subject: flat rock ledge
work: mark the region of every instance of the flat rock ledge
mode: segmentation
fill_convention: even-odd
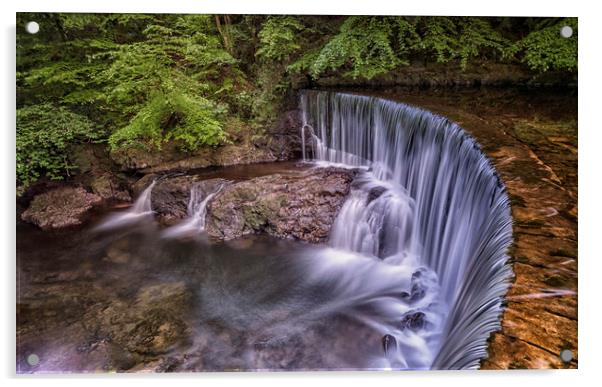
[[[94,207],[101,204],[104,200],[100,196],[89,192],[80,187],[61,187],[36,196],[32,201],[29,207],[21,216],[22,220],[32,223],[45,230],[51,230],[75,226],[82,224],[88,212]]]
[[[302,171],[268,175],[234,183],[219,178],[215,179],[201,180],[201,176],[189,175],[160,179],[153,190],[151,197],[151,204],[159,222],[165,225],[172,225],[186,218],[191,189],[194,186],[202,191],[204,197],[222,187],[207,207],[206,230],[211,238],[217,240],[231,240],[249,234],[265,233],[281,238],[291,238],[316,243],[326,240],[336,217],[350,191],[350,186],[356,173],[352,170],[339,168],[318,168]],[[141,183],[147,183],[151,179],[143,178],[147,181]]]
[[[292,238],[315,243],[323,242],[327,238],[336,217],[350,191],[350,187],[356,172],[352,170],[336,168],[322,168],[289,175],[281,174],[269,175],[230,185],[223,189],[208,206],[206,225],[206,230],[210,236],[217,239],[228,240],[255,233],[265,233],[282,238]]]

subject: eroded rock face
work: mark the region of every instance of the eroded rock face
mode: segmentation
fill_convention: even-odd
[[[294,238],[316,243],[324,241],[328,236],[336,216],[350,191],[350,185],[356,172],[350,170],[335,168],[313,169],[302,173],[288,175],[278,174],[260,177],[228,186],[222,190],[208,206],[206,229],[210,236],[219,239],[229,240],[251,233],[264,232],[282,238]]]
[[[192,153],[183,151],[173,142],[164,144],[161,151],[150,151],[138,148],[121,149],[111,152],[110,157],[119,167],[123,171],[140,171],[146,174],[185,171],[215,166],[226,166],[288,160],[298,158],[301,153],[300,131],[302,123],[300,111],[295,109],[282,113],[271,127],[266,128],[264,133],[246,136],[241,136],[235,132],[229,133],[234,143],[213,147],[202,147]],[[242,130],[250,133],[251,129],[243,128]]]
[[[105,173],[93,179],[90,185],[92,189],[93,193],[101,197],[102,199],[107,200],[127,202],[131,201],[131,198],[127,190],[118,180],[114,178],[111,174]]]
[[[277,161],[279,159],[271,153],[269,149],[258,147],[251,145],[241,144],[243,145],[226,145],[215,148],[201,148],[192,156],[184,158],[162,162],[153,163],[152,161],[147,162],[130,166],[133,169],[140,169],[145,173],[161,173],[175,171],[185,171],[215,166],[228,166],[235,165]]]
[[[219,178],[215,179],[201,180],[201,177],[193,175],[184,175],[176,177],[159,180],[153,189],[151,197],[151,204],[152,208],[156,213],[157,220],[164,225],[172,225],[184,219],[188,216],[188,205],[190,200],[191,190],[195,185],[200,191],[203,197],[215,192],[221,185],[227,184],[226,180]]]
[[[80,187],[62,187],[41,194],[34,197],[28,209],[24,211],[21,217],[24,221],[32,223],[45,230],[58,229],[82,224],[86,216],[93,207],[102,203],[102,198],[96,194],[88,192],[84,189]]]
[[[287,160],[299,158],[302,152],[302,147],[300,135],[301,128],[303,124],[301,111],[297,109],[288,111],[281,115],[275,126],[268,131],[268,136],[265,136],[255,142],[255,146],[265,146],[277,160]]]

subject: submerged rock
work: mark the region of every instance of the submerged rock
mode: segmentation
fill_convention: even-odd
[[[369,191],[367,199],[367,203],[370,203],[375,200],[379,198],[383,193],[387,191],[388,190],[384,187],[382,186],[378,186],[373,188]]]
[[[143,287],[132,301],[115,299],[108,305],[99,304],[87,312],[83,320],[83,324],[86,330],[106,339],[128,352],[144,355],[155,355],[165,353],[174,346],[184,341],[188,336],[187,318],[184,314],[188,308],[191,296],[184,283],[178,282]]]
[[[431,286],[436,286],[437,280],[433,278],[433,274],[424,269],[425,268],[420,268],[412,274],[411,281],[411,287],[409,292],[402,292],[401,297],[408,302],[413,303],[422,300],[425,296],[430,285]]]
[[[327,238],[335,218],[349,192],[355,171],[337,168],[312,169],[311,170],[291,175],[277,174],[260,177],[231,185],[223,189],[208,206],[206,230],[214,238],[228,240],[252,233],[264,232],[282,238],[294,238],[316,243],[323,241]]]
[[[93,207],[102,203],[102,198],[96,194],[88,192],[84,189],[80,187],[61,187],[35,196],[27,210],[23,212],[21,217],[24,221],[32,223],[45,230],[59,229],[82,224],[85,218]]]

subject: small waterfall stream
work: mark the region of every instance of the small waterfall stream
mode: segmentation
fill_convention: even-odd
[[[156,183],[155,179],[148,187],[144,189],[131,207],[126,211],[110,215],[108,218],[94,229],[98,231],[103,231],[122,227],[136,223],[154,214],[151,205],[151,196],[152,190]]]
[[[204,231],[205,227],[207,208],[208,203],[219,193],[224,186],[224,184],[219,184],[213,192],[206,192],[202,184],[197,184],[192,186],[187,210],[188,214],[188,218],[182,222],[165,230],[162,234],[163,237],[168,238],[180,237],[180,236],[197,234]]]
[[[421,339],[428,343],[433,357],[422,357],[422,366],[437,369],[477,368],[481,359],[486,355],[486,341],[491,333],[499,328],[502,299],[507,289],[511,273],[506,252],[512,237],[510,210],[504,187],[476,143],[460,127],[444,118],[414,107],[378,98],[326,91],[306,91],[301,94],[300,105],[304,122],[301,132],[304,159],[350,167],[361,167],[363,171],[335,223],[331,235],[330,246],[383,260],[383,264],[411,267],[413,273],[426,273],[430,283],[437,282],[440,303],[425,320],[431,325],[413,337],[399,331],[399,322],[381,328],[386,351],[390,346],[397,348],[389,357],[392,367],[402,367],[416,355],[405,349],[403,344]],[[417,321],[415,314],[398,318],[402,321]],[[403,294],[401,298],[412,298],[412,292]],[[447,315],[443,322],[436,319],[443,314]],[[394,298],[388,301],[395,304],[400,302]]]

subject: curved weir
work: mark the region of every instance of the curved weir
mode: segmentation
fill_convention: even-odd
[[[445,306],[445,319],[428,340],[434,353],[426,365],[434,369],[454,369],[477,368],[481,359],[487,355],[487,340],[492,332],[498,329],[503,300],[512,274],[508,261],[507,250],[512,240],[512,224],[508,199],[503,185],[476,142],[457,125],[444,118],[418,108],[379,98],[327,91],[303,91],[299,100],[304,122],[302,133],[304,159],[363,168],[349,198],[343,207],[332,230],[330,243],[334,248],[348,250],[384,260],[383,264],[404,265],[411,260],[435,272],[439,285],[439,298]],[[392,327],[390,335],[383,338],[386,353],[390,341],[403,353],[403,342],[410,340],[400,331]],[[397,364],[407,364],[407,354],[399,353],[400,360]]]

